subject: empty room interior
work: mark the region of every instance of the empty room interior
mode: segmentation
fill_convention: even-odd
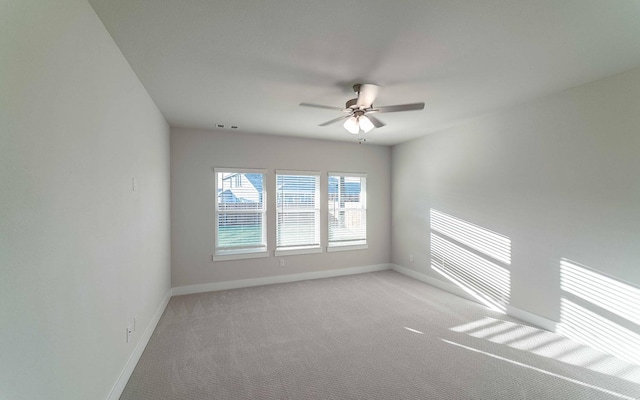
[[[0,400],[261,399],[640,399],[640,1],[563,0],[531,1],[480,0],[334,1],[7,0],[0,2]]]

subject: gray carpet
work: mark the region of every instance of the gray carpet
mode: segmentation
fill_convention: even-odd
[[[520,322],[392,271],[182,296],[172,298],[121,397],[125,400],[181,399],[428,399],[640,399],[638,368],[576,344],[553,334],[525,326]]]

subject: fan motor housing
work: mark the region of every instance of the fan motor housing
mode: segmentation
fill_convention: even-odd
[[[357,98],[355,98],[348,100],[346,103],[346,108],[353,108],[351,107],[357,105]]]

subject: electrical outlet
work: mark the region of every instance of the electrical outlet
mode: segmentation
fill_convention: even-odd
[[[410,253],[409,258],[410,263],[414,263],[414,256],[415,255],[411,254]]]
[[[284,267],[285,265],[285,261],[284,259],[280,259],[279,261],[279,265],[280,267]]]

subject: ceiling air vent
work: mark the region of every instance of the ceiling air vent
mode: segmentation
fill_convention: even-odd
[[[216,124],[217,129],[218,128],[225,129],[238,129],[238,126],[236,125],[232,125],[228,126],[224,124]]]

